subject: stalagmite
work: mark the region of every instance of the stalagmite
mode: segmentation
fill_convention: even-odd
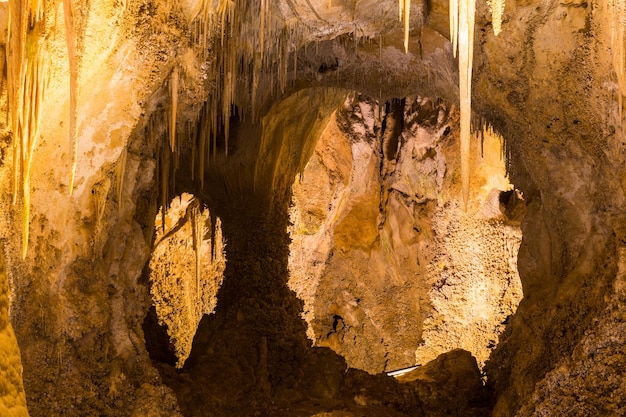
[[[70,121],[69,125],[70,129],[69,134],[70,153],[72,157],[69,190],[70,197],[72,195],[77,162],[78,141],[77,132],[77,107],[78,85],[78,74],[77,39],[74,18],[73,4],[72,0],[63,0],[64,14],[65,31],[68,55],[70,79]]]

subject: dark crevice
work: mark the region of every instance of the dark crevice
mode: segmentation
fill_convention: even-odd
[[[151,360],[164,363],[170,366],[175,366],[177,359],[167,331],[167,326],[159,324],[155,306],[151,306],[143,322],[142,327],[144,333],[146,348],[149,354]]]

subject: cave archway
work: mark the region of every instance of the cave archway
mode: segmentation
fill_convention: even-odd
[[[144,273],[149,284],[152,303],[143,325],[147,348],[153,359],[181,368],[190,354],[192,342],[201,317],[213,313],[217,302],[216,295],[222,282],[226,261],[220,219],[213,215],[192,195],[185,193],[169,202],[168,206],[159,208],[154,226],[156,230],[149,263]]]
[[[239,119],[232,124],[228,157],[219,153],[207,168],[202,182],[197,176],[193,182],[179,173],[175,187],[189,187],[222,220],[227,262],[214,316],[204,316],[198,327],[190,356],[179,375],[167,362],[158,364],[165,382],[175,391],[184,413],[191,415],[206,405],[206,398],[211,398],[224,415],[235,415],[259,409],[281,412],[298,401],[330,410],[339,405],[357,406],[353,399],[346,400],[345,393],[364,389],[375,399],[381,389],[396,391],[397,382],[391,379],[371,377],[352,369],[347,377],[344,359],[325,348],[311,348],[301,316],[302,302],[287,285],[289,274],[290,237],[287,232],[293,179],[304,168],[332,114],[345,97],[345,91],[329,89],[299,90],[274,107],[258,121]],[[405,126],[395,129],[389,117],[386,126],[395,132],[395,138],[385,138],[371,126],[370,148],[363,149],[363,154],[377,155],[369,164],[384,181],[395,184],[399,194],[410,194],[405,188],[414,185],[391,178],[398,164],[412,165],[416,147],[421,149],[426,168],[420,180],[424,188],[409,197],[425,203],[441,194],[445,170],[456,171],[435,162],[437,144],[426,142],[403,148],[407,140],[398,138]],[[418,98],[409,103],[408,118],[416,123],[406,123],[406,129],[413,129],[411,138],[419,137],[418,126],[435,133],[435,142],[450,135],[451,114],[444,102]],[[392,208],[379,219],[381,206],[386,208],[388,201],[395,201],[390,191],[382,192],[380,186],[374,185],[372,189],[378,203],[374,205],[375,228],[382,224],[383,234],[392,244],[400,230],[387,223]],[[367,131],[369,121],[361,113],[361,125],[348,120],[355,114],[343,114],[344,129]],[[392,395],[388,406],[390,410],[411,410],[418,405]],[[353,243],[348,236],[364,233],[357,220],[343,231],[345,251]],[[343,315],[334,311],[332,327],[337,334],[347,322]],[[390,361],[390,368],[367,369],[376,373],[411,364]],[[396,123],[404,123],[405,99],[403,101]],[[411,255],[416,262],[431,263],[427,256],[420,261],[411,252],[415,247],[400,256]],[[436,401],[457,396],[460,391],[453,393],[442,392]],[[192,152],[179,155],[182,162],[198,157]],[[479,380],[479,368],[475,368],[471,384]],[[452,149],[454,144],[443,141],[441,145]],[[413,155],[405,161],[399,156],[404,153]],[[467,407],[469,403],[460,401],[458,407]],[[417,208],[418,217],[427,211]],[[478,397],[482,397],[481,389],[475,387]],[[376,231],[374,239],[383,244]],[[388,256],[396,249],[387,247]],[[484,407],[480,400],[475,406]]]

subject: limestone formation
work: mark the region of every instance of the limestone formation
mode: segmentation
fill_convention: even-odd
[[[308,0],[10,0],[0,3],[0,105],[7,117],[0,117],[0,247],[4,264],[0,278],[0,414],[10,416],[444,416],[624,415],[626,411],[624,332],[624,249],[626,242],[625,2],[621,0],[510,1]],[[423,366],[403,381],[386,376],[383,371],[415,364]]]

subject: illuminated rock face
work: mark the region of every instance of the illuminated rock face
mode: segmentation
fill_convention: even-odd
[[[217,211],[236,207],[243,197],[252,197],[255,219],[266,219],[268,212],[285,214],[275,225],[287,226],[286,208],[293,177],[307,163],[323,125],[348,89],[385,100],[412,95],[458,100],[458,76],[448,37],[447,2],[410,2],[408,54],[404,53],[405,22],[398,21],[398,1],[215,1],[213,14],[202,1],[100,1],[42,2],[45,15],[36,14],[40,2],[18,2],[27,11],[12,17],[11,37],[0,36],[3,49],[9,49],[2,99],[3,107],[21,91],[31,100],[10,103],[12,118],[1,121],[0,227],[9,283],[10,319],[20,348],[25,393],[31,415],[177,416],[180,403],[189,415],[192,404],[214,408],[205,395],[183,401],[189,387],[151,362],[142,325],[152,304],[144,269],[151,256],[156,213],[170,198],[188,190]],[[494,415],[578,415],[619,412],[624,406],[619,384],[625,355],[618,331],[623,323],[624,172],[624,6],[622,1],[544,3],[506,1],[498,38],[494,36],[486,3],[476,3],[472,105],[477,126],[487,122],[505,137],[510,179],[528,203],[518,264],[524,297],[485,370],[495,396]],[[363,397],[357,387],[376,385],[364,377],[340,383],[341,360],[332,355],[323,360],[303,359],[303,376],[326,370],[306,387],[318,396],[350,398],[353,407],[369,406],[372,416],[385,400],[383,393],[403,391],[384,382],[381,397]],[[273,228],[280,248],[273,248],[272,237],[251,239],[280,257],[280,264],[262,260],[281,274],[268,293],[285,295],[284,310],[267,322],[283,317],[289,322],[286,345],[307,351],[304,326],[296,325],[297,301],[277,284],[286,282],[286,234]],[[253,366],[259,401],[290,373],[268,357],[268,375]],[[350,251],[370,246],[377,230],[355,233],[349,221],[339,228],[339,246]],[[16,408],[23,404],[20,383],[11,381],[3,404]],[[19,139],[36,144],[33,153],[18,151],[14,160],[12,143]],[[247,360],[264,363],[265,348],[261,337]],[[76,160],[74,153],[70,96],[76,97]],[[45,99],[39,89],[39,63],[48,67]],[[253,233],[233,214],[229,233]],[[217,323],[236,330],[237,316],[217,319]],[[0,26],[7,27],[7,3],[0,3]],[[412,409],[406,398],[393,397],[397,408]],[[5,326],[6,345],[14,354],[15,340]],[[47,63],[37,61],[39,47],[47,49]],[[19,54],[32,64],[19,72]],[[359,213],[372,218],[371,209],[362,204]],[[31,173],[21,170],[15,161],[26,161]],[[285,117],[268,117],[273,109]],[[237,370],[244,379],[251,370]],[[236,313],[232,304],[222,311]],[[244,346],[232,352],[246,354]],[[72,164],[77,161],[73,184]]]
[[[194,196],[186,193],[173,200],[165,214],[159,213],[155,221],[156,234],[149,266],[150,290],[154,313],[144,323],[144,333],[150,333],[145,326],[160,326],[167,330],[167,348],[161,353],[175,358],[176,367],[181,368],[191,351],[193,338],[202,316],[213,312],[217,302],[216,294],[222,282],[225,264],[224,251],[220,220],[208,212]]]
[[[473,192],[468,211],[464,212],[458,177],[458,115],[450,110],[445,102],[416,98],[408,98],[388,103],[380,110],[377,103],[364,97],[350,97],[337,114],[337,122],[331,123],[318,142],[314,156],[295,183],[290,263],[292,274],[290,285],[305,302],[305,316],[310,325],[309,335],[317,346],[328,346],[345,358],[349,366],[377,373],[425,363],[450,350],[459,347],[470,351],[482,365],[487,359],[508,316],[513,314],[521,296],[521,286],[517,273],[516,256],[521,238],[518,219],[509,219],[499,200],[511,188],[506,179],[500,140],[486,133],[481,152],[478,141],[473,151]]]

